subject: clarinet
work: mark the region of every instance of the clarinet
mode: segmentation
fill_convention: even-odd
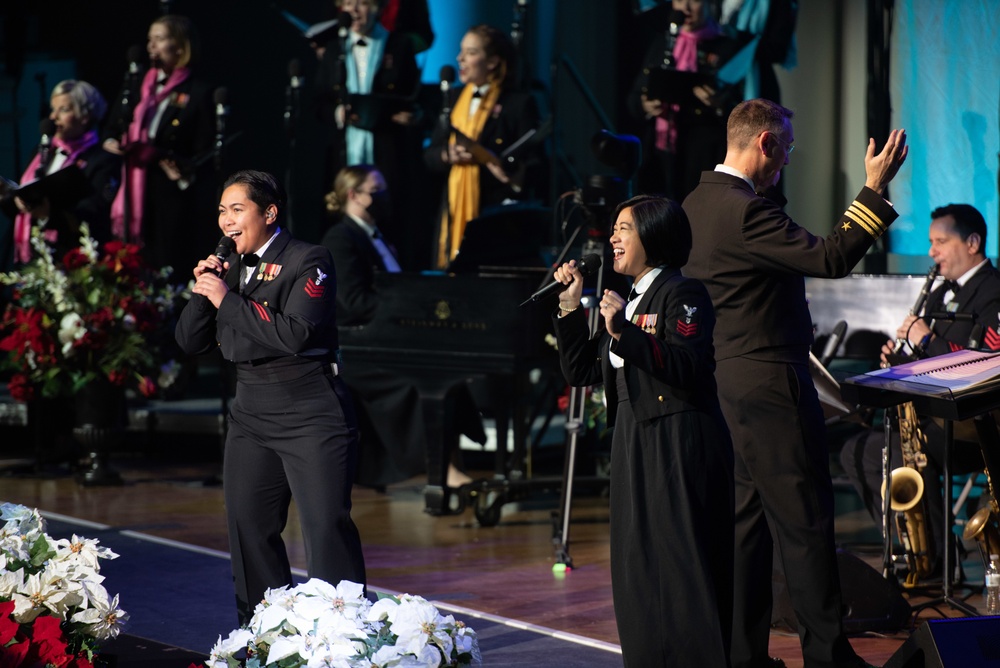
[[[939,270],[939,266],[935,264],[929,270],[922,288],[914,304],[908,315],[918,315],[922,310],[930,293],[931,287],[937,277]],[[896,338],[893,354],[900,354],[907,341],[905,338]]]

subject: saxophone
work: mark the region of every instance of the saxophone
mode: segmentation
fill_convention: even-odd
[[[924,484],[920,471],[926,466],[927,461],[923,449],[926,437],[919,425],[919,419],[911,401],[898,406],[898,417],[903,466],[892,470],[889,496],[891,509],[896,513],[895,522],[898,536],[905,550],[908,573],[903,586],[909,588],[915,587],[921,579],[929,577],[933,569],[934,544],[927,524],[928,520],[923,502]],[[885,482],[881,493],[885,496]]]
[[[891,472],[890,507],[896,514],[895,521],[897,532],[906,554],[908,573],[903,586],[909,588],[917,586],[919,580],[929,577],[933,569],[934,544],[927,524],[928,520],[923,501],[924,484],[921,472],[928,462],[922,448],[926,443],[926,437],[919,425],[919,418],[911,401],[898,406],[898,419],[903,465]],[[938,274],[939,268],[935,263],[928,273],[910,315],[917,315],[923,308],[930,293],[931,287]],[[906,341],[897,339],[894,354],[901,351]],[[886,486],[883,481],[881,495],[885,498]]]
[[[963,532],[963,538],[967,540],[976,540],[985,567],[989,570],[991,555],[1000,554],[1000,512],[995,491],[991,479],[989,465],[985,470],[989,495],[989,503],[975,513],[967,522]]]

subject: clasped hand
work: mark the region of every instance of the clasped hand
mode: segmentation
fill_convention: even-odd
[[[559,296],[560,310],[569,311],[579,307],[582,295],[583,277],[574,259],[557,268],[554,274],[554,279],[568,287]],[[599,305],[600,312],[603,318],[606,330],[615,340],[619,339],[625,319],[626,301],[615,291],[605,289]]]
[[[195,283],[192,289],[192,293],[204,296],[218,309],[229,290],[228,286],[218,274],[223,273],[229,269],[229,262],[224,262],[214,255],[210,255],[205,259],[200,261],[193,271]]]

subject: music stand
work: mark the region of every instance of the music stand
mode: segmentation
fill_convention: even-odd
[[[551,214],[550,209],[528,204],[510,204],[485,210],[480,216],[467,223],[458,253],[447,268],[447,273],[476,273],[486,268],[507,267],[546,267],[539,250],[543,242],[543,236]]]

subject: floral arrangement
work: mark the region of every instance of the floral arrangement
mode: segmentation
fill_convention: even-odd
[[[0,609],[0,666],[56,666],[72,668],[90,668],[100,642],[116,637],[129,615],[119,608],[117,594],[112,600],[102,584],[104,578],[99,573],[98,559],[115,559],[117,554],[98,545],[98,541],[74,536],[70,539],[54,540],[46,534],[44,520],[37,511],[20,505],[5,503],[0,505]]]
[[[248,625],[234,631],[225,640],[220,636],[209,658],[208,668],[233,668],[244,665],[236,655],[246,650],[245,668],[282,667],[364,668],[427,667],[481,665],[482,661],[475,632],[450,616],[442,616],[436,607],[419,596],[387,596],[373,603],[365,597],[362,585],[345,580],[335,586],[318,579],[312,579],[293,588],[284,587],[267,591]]]
[[[179,290],[166,283],[169,270],[154,272],[145,265],[137,245],[114,241],[103,244],[103,251],[90,236],[86,224],[81,225],[80,246],[70,250],[57,262],[38,228],[31,231],[35,258],[15,272],[0,273],[0,284],[13,286],[15,292],[0,321],[0,350],[8,354],[0,356],[0,367],[14,371],[8,385],[14,399],[27,402],[37,397],[71,396],[96,378],[104,377],[117,387],[133,380],[142,395],[151,396],[158,390],[151,374],[160,374],[156,339],[173,310]]]

